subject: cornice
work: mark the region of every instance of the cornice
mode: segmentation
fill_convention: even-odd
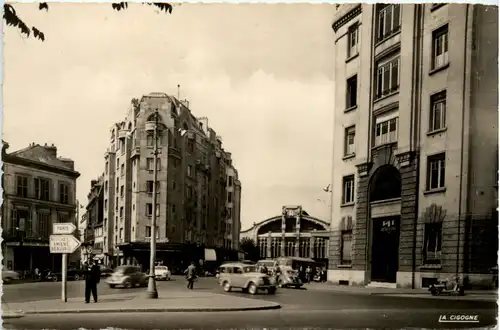
[[[344,25],[362,12],[362,8],[361,4],[359,4],[344,15],[335,21],[332,25],[332,29],[336,32]]]

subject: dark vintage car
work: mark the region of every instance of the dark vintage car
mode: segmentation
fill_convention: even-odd
[[[109,267],[102,265],[100,265],[101,277],[107,278],[113,274],[113,269]]]
[[[67,270],[67,280],[73,280],[77,281],[84,278],[84,271],[85,270],[81,269],[72,268]],[[55,282],[57,281],[61,281],[62,279],[62,273],[63,272],[60,271],[56,272],[50,272],[47,276],[47,280],[50,280]]]

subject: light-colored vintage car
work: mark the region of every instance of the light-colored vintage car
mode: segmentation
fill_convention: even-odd
[[[237,262],[233,263],[229,263],[222,265],[219,269],[220,271],[218,280],[220,285],[224,288],[224,291],[229,292],[234,288],[240,289],[244,292],[247,292],[253,295],[257,294],[260,291],[266,291],[270,294],[274,294],[276,291],[276,284],[274,280],[266,274],[259,273],[256,266]]]

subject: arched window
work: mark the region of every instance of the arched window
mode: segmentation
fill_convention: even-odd
[[[132,129],[132,123],[130,122],[128,126],[128,130],[131,131]]]

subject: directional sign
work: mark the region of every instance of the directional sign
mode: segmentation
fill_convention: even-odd
[[[81,243],[72,235],[50,235],[50,253],[70,254],[80,247]]]
[[[72,223],[53,223],[53,234],[58,235],[67,235],[71,234],[76,230],[76,226]]]

